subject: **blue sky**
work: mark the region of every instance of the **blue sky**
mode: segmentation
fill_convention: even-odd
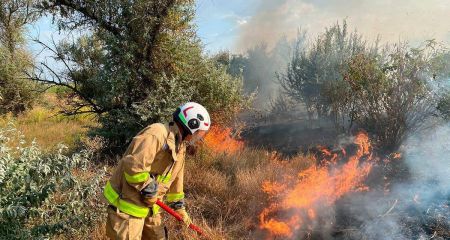
[[[227,1],[215,0],[198,0],[196,6],[196,17],[195,22],[198,28],[198,34],[204,44],[205,48],[208,52],[216,52],[222,50],[229,50],[233,48],[238,39],[237,40],[239,34],[240,26],[247,23],[248,19],[255,13],[255,6],[258,1],[254,0],[249,0],[245,1],[241,0],[231,0]]]
[[[254,13],[254,8],[255,0],[244,1],[238,0],[223,1],[219,0],[199,0],[196,4],[196,14],[195,23],[197,27],[198,34],[204,45],[206,52],[213,53],[217,52],[221,50],[232,49],[237,39],[239,32],[239,26],[245,23],[250,16]],[[48,43],[52,43],[52,38],[56,41],[63,39],[63,35],[58,34],[56,26],[52,24],[51,17],[43,17],[35,24],[29,28],[29,38],[32,39],[37,37],[42,41]],[[30,42],[29,46],[34,53],[39,53],[42,48],[38,45]]]

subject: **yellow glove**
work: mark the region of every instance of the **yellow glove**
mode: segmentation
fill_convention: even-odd
[[[177,213],[180,214],[183,219],[183,222],[188,228],[189,226],[192,222],[192,221],[188,214],[184,208],[181,208],[176,210]]]

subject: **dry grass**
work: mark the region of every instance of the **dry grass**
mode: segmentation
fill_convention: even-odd
[[[89,127],[95,126],[90,116],[79,116],[69,117],[58,114],[60,104],[54,94],[50,93],[46,93],[33,109],[17,116],[13,116],[10,114],[0,117],[0,127],[5,127],[8,123],[13,123],[17,129],[21,131],[25,136],[25,140],[29,143],[35,139],[44,150],[49,151],[53,150],[57,144],[62,143],[69,147],[71,149],[75,148],[76,144],[85,133]]]
[[[314,163],[313,158],[306,156],[298,156],[291,159],[281,159],[275,154],[263,150],[246,149],[233,155],[218,155],[206,150],[202,150],[195,156],[187,158],[185,178],[185,189],[188,211],[193,219],[194,223],[201,227],[209,239],[257,239],[261,235],[258,225],[259,221],[258,217],[268,200],[266,195],[262,190],[261,186],[264,181],[278,179],[288,171],[294,174]],[[184,227],[168,214],[163,214],[164,222],[169,230],[169,239],[198,239],[196,233]],[[91,239],[104,239],[104,224],[99,224],[92,229]]]
[[[244,149],[244,151],[231,155],[215,155],[207,151],[203,151],[196,156],[188,159],[185,177],[185,191],[187,195],[188,209],[195,223],[202,227],[211,239],[255,239],[259,235],[258,218],[261,211],[267,203],[267,196],[262,190],[261,186],[264,181],[278,179],[288,171],[294,174],[314,163],[312,158],[305,156],[298,156],[288,160],[278,158],[275,154],[260,150]],[[176,239],[191,239],[196,235],[189,231],[175,231],[171,235]],[[172,230],[177,228],[172,218],[166,221]]]
[[[305,156],[298,156],[288,160],[282,159],[275,154],[263,150],[247,149],[231,154],[219,154],[204,149],[195,156],[187,158],[185,178],[185,190],[187,197],[188,209],[195,223],[199,225],[211,239],[254,239],[259,237],[258,216],[268,200],[261,187],[263,182],[269,180],[274,181],[291,170],[293,174],[310,166],[313,162],[312,158]],[[74,149],[80,139],[84,136],[89,127],[95,126],[87,116],[69,117],[58,115],[58,101],[53,93],[47,93],[38,105],[30,111],[18,116],[7,115],[0,118],[0,128],[11,122],[25,135],[27,143],[35,139],[44,150],[51,151],[59,143],[63,143]],[[169,229],[170,239],[196,239],[194,232],[183,227],[171,217],[164,214],[165,222]],[[105,221],[81,232],[89,232],[88,237],[84,234],[77,236],[70,236],[71,239],[105,239]],[[63,234],[55,237],[55,239],[68,239],[67,235]],[[75,175],[85,174],[90,176],[93,172],[75,173]],[[106,212],[106,208],[97,210]],[[93,142],[94,146],[102,143]]]

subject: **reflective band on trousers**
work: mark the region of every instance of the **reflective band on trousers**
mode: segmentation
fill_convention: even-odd
[[[160,175],[157,177],[157,181],[161,183],[167,183],[169,182],[171,178],[171,174],[169,173],[166,175]]]
[[[121,199],[120,199],[119,195],[112,187],[109,181],[108,181],[104,189],[104,195],[106,199],[107,199],[109,203],[117,208],[121,211],[132,216],[137,217],[143,218],[147,216],[149,212],[149,208],[140,206],[134,204]]]
[[[167,202],[173,202],[178,201],[184,199],[185,196],[183,192],[179,193],[170,193],[166,194],[166,198]]]
[[[154,216],[159,213],[160,207],[159,205],[155,204],[152,206],[152,210],[153,216]]]
[[[124,171],[125,178],[128,183],[139,183],[144,182],[149,178],[150,174],[148,172],[144,172],[133,175],[130,175],[125,172]]]

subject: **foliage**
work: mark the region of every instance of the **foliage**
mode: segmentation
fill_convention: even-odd
[[[304,39],[300,38],[294,51],[293,56],[285,73],[279,75],[279,80],[286,93],[293,98],[305,104],[310,118],[315,114],[321,117],[326,117],[330,116],[330,103],[327,98],[323,95],[323,90],[328,84],[332,84],[342,78],[340,73],[344,67],[347,60],[360,53],[366,51],[366,42],[362,40],[362,36],[356,32],[348,33],[347,24],[344,20],[342,27],[339,23],[334,25],[330,28],[327,28],[323,34],[319,35],[313,44],[305,47],[303,43]],[[376,46],[373,51],[376,51]]]
[[[74,174],[75,170],[80,173],[88,171],[90,154],[88,150],[68,156],[64,154],[65,147],[61,145],[56,153],[49,155],[43,154],[35,141],[28,147],[25,142],[21,133],[16,130],[13,125],[9,125],[5,128],[0,129],[0,189],[2,193],[0,197],[0,235],[2,239],[43,239],[55,234],[63,232],[68,235],[81,229],[86,231],[90,225],[99,218],[98,209],[100,205],[97,195],[99,191],[100,181],[103,175],[103,171],[97,171],[93,177],[80,177]]]
[[[436,42],[432,40],[426,42],[425,46],[417,48],[411,48],[405,43],[387,45],[382,48],[378,47],[378,39],[371,48],[356,32],[349,34],[345,20],[343,25],[336,24],[320,35],[312,45],[306,48],[297,47],[286,73],[281,75],[279,79],[286,93],[294,99],[305,104],[310,118],[315,117],[332,119],[337,129],[344,132],[357,128],[363,128],[375,135],[382,147],[396,148],[409,130],[417,130],[425,120],[436,111],[436,95],[430,86],[432,80],[440,80],[449,74],[449,64],[444,60],[449,57]]]
[[[186,101],[196,101],[206,106],[210,112],[223,111],[230,117],[240,108],[242,100],[240,79],[231,77],[221,68],[216,66],[214,61],[204,56],[192,22],[194,15],[194,1],[188,0],[154,1],[131,1],[54,0],[42,2],[41,8],[54,15],[60,28],[64,30],[87,30],[76,42],[63,42],[54,48],[43,44],[47,48],[54,52],[54,58],[68,68],[62,72],[55,72],[47,63],[41,63],[40,71],[32,79],[54,85],[64,86],[72,91],[68,102],[71,107],[64,112],[69,115],[89,112],[97,114],[102,127],[94,132],[107,138],[111,147],[116,150],[123,148],[129,139],[147,124],[164,120],[170,116],[177,106]]]
[[[357,55],[350,59],[343,80],[337,81],[326,89],[324,95],[329,97],[331,108],[335,116],[342,116],[336,120],[342,128],[347,125],[350,130],[355,122],[358,127],[366,129],[377,136],[382,146],[396,148],[403,139],[407,131],[413,129],[423,122],[428,111],[423,112],[418,109],[423,101],[427,98],[428,89],[423,75],[426,63],[421,51],[408,51],[405,45],[398,45],[391,50],[385,59],[380,62],[375,57],[364,54]],[[349,121],[349,125],[344,121]]]
[[[350,122],[347,127],[351,128],[354,122],[358,126],[366,129],[376,135],[382,146],[390,148],[397,148],[408,132],[415,131],[421,128],[428,118],[436,114],[437,103],[441,97],[440,91],[436,91],[432,85],[440,81],[437,76],[445,73],[436,69],[436,58],[441,55],[440,50],[433,48],[433,43],[429,42],[424,47],[416,48],[410,48],[405,44],[399,44],[386,47],[381,54],[377,55],[360,54],[350,59],[344,72],[343,80],[336,82],[336,85],[328,88],[326,93],[334,104],[332,108],[335,114]],[[345,122],[341,119],[340,126],[346,126]]]
[[[36,13],[31,10],[35,1],[29,0],[7,0],[2,2],[0,9],[0,115],[9,112],[17,113],[22,112],[30,107],[36,95],[33,91],[34,86],[31,82],[25,79],[25,72],[30,70],[32,66],[32,60],[30,55],[26,49],[24,35],[26,25],[34,21],[36,17]]]

